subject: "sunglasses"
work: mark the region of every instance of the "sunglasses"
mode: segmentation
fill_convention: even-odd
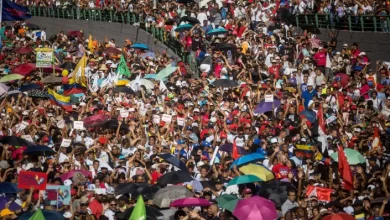
[[[110,204],[110,206],[116,206],[118,204]]]

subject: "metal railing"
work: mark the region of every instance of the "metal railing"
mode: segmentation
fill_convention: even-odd
[[[152,25],[147,25],[143,17],[133,13],[129,12],[119,12],[111,10],[90,9],[74,8],[59,8],[37,7],[29,7],[32,16],[43,17],[55,18],[70,19],[85,20],[107,22],[112,22],[125,24],[136,25],[142,29],[149,33],[156,39],[164,44],[176,54],[183,61],[189,64],[190,69],[196,77],[198,73],[197,63],[192,60],[188,52],[186,52],[181,43],[168,32],[163,28],[156,27]]]
[[[371,16],[367,15],[359,16],[351,16],[347,15],[342,18],[338,18],[337,14],[304,14],[295,16],[296,20],[296,26],[298,27],[301,25],[313,25],[318,28],[323,28],[328,29],[335,28],[333,29],[352,31],[360,31],[383,32],[389,32],[390,16]]]

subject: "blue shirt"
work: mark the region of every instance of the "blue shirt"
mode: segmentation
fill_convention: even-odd
[[[307,90],[307,84],[306,83],[302,83],[300,86],[300,88],[302,93]]]
[[[317,95],[317,91],[314,89],[310,91],[307,90],[302,93],[302,97],[304,100],[304,106],[307,110],[308,106],[309,101],[313,99],[313,97]]]

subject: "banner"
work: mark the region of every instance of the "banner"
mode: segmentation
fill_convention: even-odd
[[[58,206],[59,205],[68,205],[70,204],[71,196],[71,191],[70,186],[60,185],[47,185],[47,187],[45,193],[45,201],[47,201],[47,204]]]
[[[30,189],[33,185],[35,190],[44,190],[46,189],[47,179],[47,174],[45,173],[40,172],[20,171],[19,176],[18,184],[18,188],[23,189]]]
[[[37,53],[36,54],[36,66],[37,68],[44,67],[52,67],[54,58],[53,55],[53,50],[49,48],[39,48],[35,49]]]
[[[1,12],[1,16],[0,16],[2,21],[15,21],[26,20],[31,18],[31,15],[29,9],[26,7],[15,3],[9,0],[4,0],[0,2]]]

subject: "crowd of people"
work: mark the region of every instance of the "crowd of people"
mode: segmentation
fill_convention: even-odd
[[[145,45],[112,36],[101,42],[81,31],[65,30],[54,36],[46,36],[46,32],[26,21],[3,24],[1,29],[0,80],[0,144],[0,219],[28,219],[39,210],[45,210],[39,219],[105,219],[129,219],[140,196],[145,201],[147,219],[370,219],[377,220],[390,218],[389,194],[390,164],[390,62],[370,60],[366,53],[360,50],[358,42],[350,45],[338,41],[333,35],[329,42],[324,42],[305,30],[302,34],[276,15],[276,8],[305,3],[310,7],[310,2],[261,2],[201,1],[197,3],[158,2],[155,6],[152,1],[122,2],[90,1],[85,7],[97,8],[111,5],[118,10],[125,8],[141,14],[150,25],[166,29],[172,37],[180,41],[190,60],[197,64],[197,70],[190,70],[188,64],[164,51],[150,51]],[[48,202],[48,193],[35,187],[21,187],[20,179],[25,175],[24,171],[47,174],[47,186],[69,186],[70,202]],[[53,68],[35,68],[37,49],[53,48],[54,53]],[[37,2],[17,2],[45,6],[75,4],[69,1]],[[363,8],[372,4],[368,1],[360,4]]]

